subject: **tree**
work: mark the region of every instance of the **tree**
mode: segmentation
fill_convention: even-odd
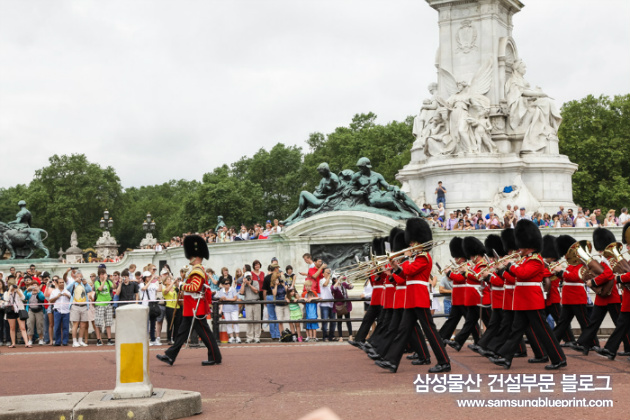
[[[184,199],[182,210],[182,220],[186,220],[190,223],[181,231],[205,231],[216,226],[217,222],[217,216],[223,216],[226,225],[236,227],[243,223],[249,226],[256,222],[260,222],[264,214],[263,210],[264,194],[261,186],[246,179],[241,179],[231,174],[227,165],[223,165],[212,172],[204,174],[202,182],[194,192]]]
[[[574,201],[587,208],[600,208],[604,209],[626,207],[630,206],[630,135],[630,95],[615,96],[612,100],[606,96],[596,97],[589,95],[581,100],[564,103],[561,111],[563,120],[558,132],[560,152],[567,155],[571,161],[579,165],[578,170],[573,177],[573,185]]]
[[[66,249],[69,245],[70,236],[73,230],[77,231],[80,247],[93,246],[101,232],[98,225],[104,210],[109,209],[112,218],[117,219],[119,215],[116,204],[120,201],[122,190],[120,180],[112,167],[103,168],[95,163],[90,163],[84,154],[61,155],[55,155],[49,158],[50,165],[36,171],[34,179],[29,186],[27,206],[33,214],[33,225],[45,229],[50,235],[45,243],[53,256],[59,247]]]

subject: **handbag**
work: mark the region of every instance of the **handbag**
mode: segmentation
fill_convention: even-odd
[[[346,302],[335,302],[335,311],[337,315],[337,317],[343,316],[349,313],[348,309],[347,308]],[[344,298],[347,298],[346,291],[345,293],[345,289],[342,284],[340,287]]]
[[[18,311],[19,317],[19,319],[24,321],[28,320],[29,316],[27,311],[23,309],[22,309]]]
[[[159,306],[158,302],[149,302],[149,317],[150,319],[154,319],[158,318],[161,314],[161,310]],[[146,296],[146,292],[144,292],[145,297]]]

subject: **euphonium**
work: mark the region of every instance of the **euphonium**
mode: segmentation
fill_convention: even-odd
[[[602,253],[603,256],[608,260],[612,270],[617,274],[622,274],[630,271],[630,264],[622,257],[623,251],[623,246],[620,242],[616,242],[608,245]]]

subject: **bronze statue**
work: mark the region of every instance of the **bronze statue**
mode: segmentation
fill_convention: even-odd
[[[317,169],[323,178],[314,193],[303,191],[300,194],[299,206],[292,215],[283,222],[285,226],[289,225],[316,214],[332,211],[364,211],[382,215],[397,219],[416,217],[420,214],[420,209],[408,196],[397,187],[388,184],[382,175],[371,170],[371,161],[367,158],[362,156],[357,163],[359,171],[355,173],[348,169],[342,170],[338,176],[331,172],[327,163],[321,163]]]
[[[15,248],[26,248],[31,252],[24,258],[29,259],[34,254],[35,250],[39,249],[45,252],[45,258],[49,258],[49,250],[42,244],[48,235],[46,231],[42,229],[30,227],[32,219],[30,211],[26,207],[25,200],[21,200],[17,203],[20,209],[16,216],[16,220],[8,223],[0,222],[0,256],[4,254],[7,248],[10,251],[12,260],[16,258]],[[42,239],[42,232],[47,236]]]
[[[339,180],[336,174],[331,173],[327,163],[322,163],[318,166],[317,170],[322,177],[318,186],[314,192],[302,191],[300,194],[299,205],[293,214],[283,221],[284,226],[297,220],[296,219],[305,217],[306,210],[318,208],[325,204],[328,199],[335,193],[336,193],[339,187]]]

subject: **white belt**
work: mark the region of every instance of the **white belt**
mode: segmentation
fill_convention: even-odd
[[[376,285],[378,286],[373,286],[373,290],[376,289],[382,289],[385,287],[382,285]]]
[[[454,288],[458,288],[465,287],[468,285],[464,284],[457,284],[459,285],[455,285],[451,286]]]
[[[566,282],[565,281],[564,286],[574,286],[583,287],[586,286],[582,283],[572,283]]]
[[[417,280],[412,280],[405,283],[408,285],[418,285],[418,284],[426,286],[430,286],[430,283],[425,281]]]
[[[504,289],[503,287],[493,286],[492,286],[491,290],[494,291],[503,291]]]
[[[404,290],[408,287],[404,286],[399,286],[395,289],[398,290]]]
[[[516,285],[519,286],[536,286],[541,287],[541,283],[537,282],[516,282]]]
[[[201,298],[201,294],[200,293],[184,292],[184,296],[190,296],[194,298],[195,299],[199,299]]]
[[[505,290],[511,290],[515,288],[515,286],[513,285],[506,285],[504,286]]]
[[[392,284],[391,284],[385,284],[384,287],[387,288],[391,288],[396,286]]]

